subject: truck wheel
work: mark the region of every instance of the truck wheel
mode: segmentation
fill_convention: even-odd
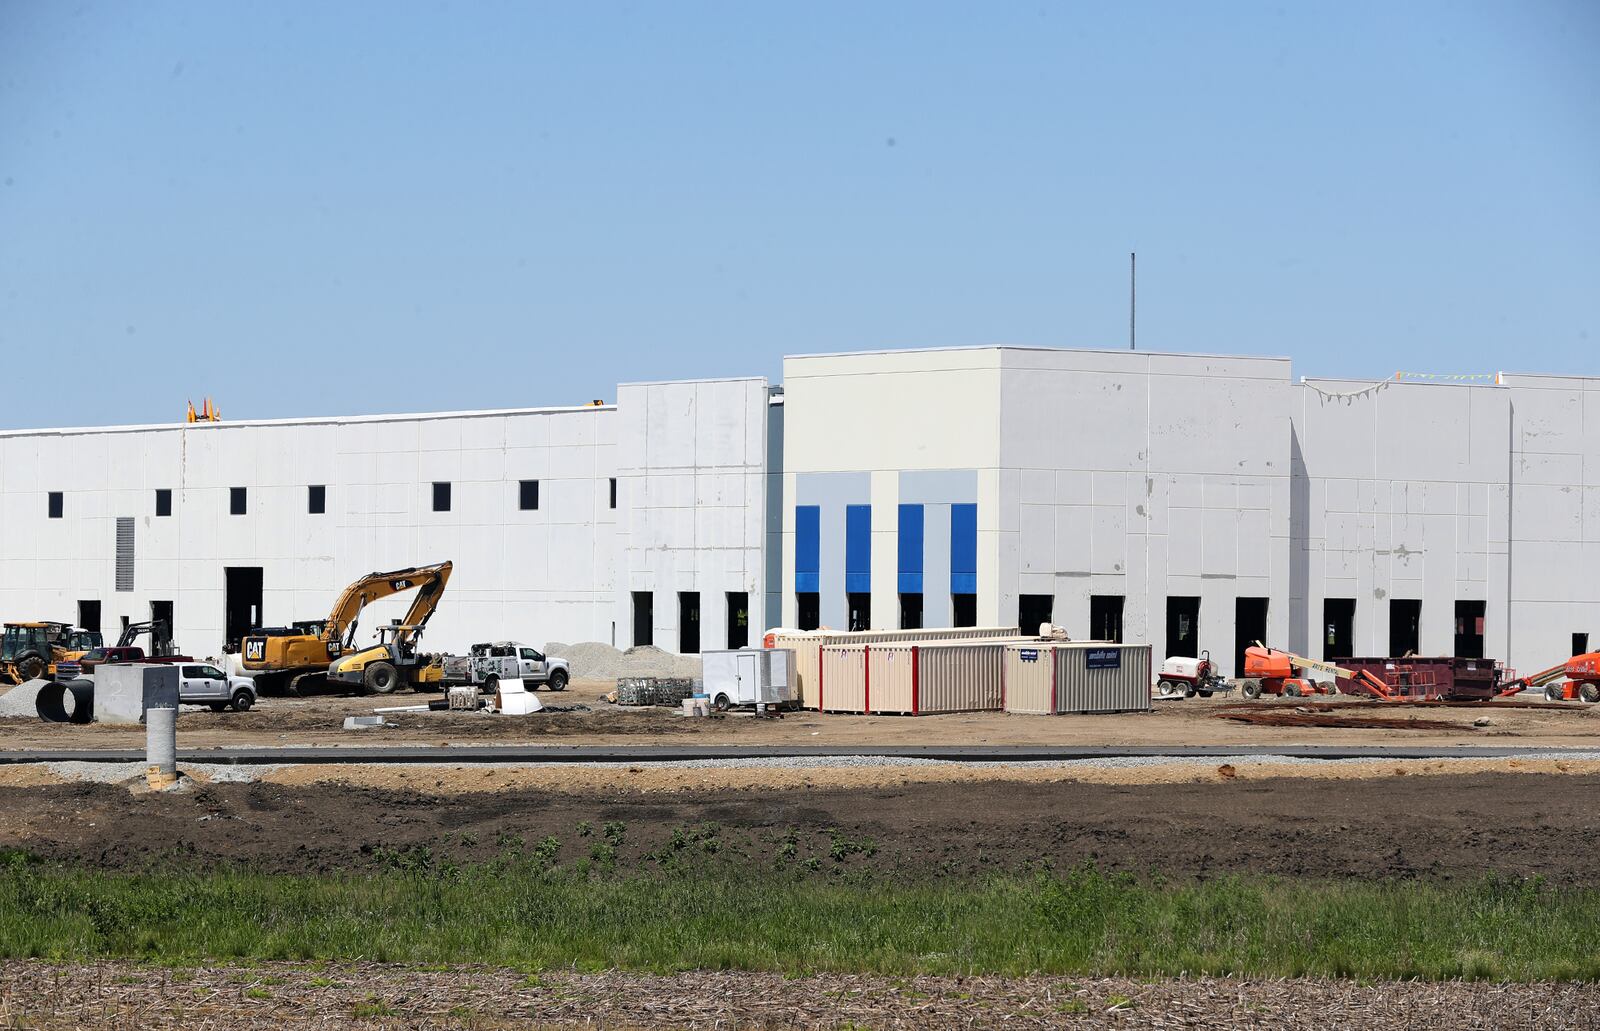
[[[254,698],[248,690],[241,688],[233,693],[230,704],[233,710],[240,713],[249,711],[253,704]]]
[[[1176,685],[1172,681],[1165,679],[1161,679],[1157,685],[1159,693],[1165,695],[1169,695],[1177,693]]]
[[[1580,689],[1580,696],[1583,701],[1590,703],[1600,702],[1600,686],[1592,682],[1585,682]]]
[[[363,684],[368,693],[385,695],[394,691],[398,684],[398,675],[394,665],[385,661],[376,661],[367,666],[363,675]]]
[[[46,671],[47,663],[41,654],[37,652],[26,652],[15,660],[16,668],[22,682],[42,677]]]
[[[731,707],[731,701],[728,695],[724,693],[718,693],[713,702],[713,710],[720,712],[727,712]]]
[[[1243,682],[1242,689],[1243,696],[1250,699],[1258,699],[1262,692],[1262,687],[1259,680],[1250,679]]]
[[[497,674],[490,673],[485,679],[483,683],[482,690],[488,694],[493,694],[497,692],[500,679]]]
[[[567,687],[568,681],[568,675],[566,671],[558,669],[552,672],[548,681],[548,686],[551,691],[563,691]]]

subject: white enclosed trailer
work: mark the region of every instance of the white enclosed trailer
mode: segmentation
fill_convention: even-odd
[[[754,706],[760,704],[785,708],[799,708],[799,699],[793,676],[795,652],[786,648],[746,648],[703,652],[703,689],[713,709],[721,711],[737,706]]]

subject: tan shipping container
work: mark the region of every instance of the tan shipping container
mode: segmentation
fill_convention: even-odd
[[[794,650],[795,660],[792,673],[799,703],[804,709],[819,709],[824,695],[825,678],[821,663],[821,652],[824,647],[847,644],[1017,638],[1019,633],[1016,627],[967,627],[900,630],[861,631],[811,631],[773,630],[765,635],[765,646]]]
[[[916,715],[977,711],[1000,711],[1003,701],[1002,682],[1005,641],[966,641],[855,643],[828,646],[822,649],[824,692],[822,707],[825,712]]]
[[[1004,708],[1006,712],[1023,714],[1106,713],[1149,710],[1151,706],[1151,655],[1149,646],[1095,642],[1040,642],[1036,644],[1008,644],[1004,646]]]

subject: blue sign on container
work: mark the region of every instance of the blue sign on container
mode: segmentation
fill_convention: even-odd
[[[1121,654],[1119,649],[1089,649],[1086,654],[1086,668],[1091,670],[1102,669],[1116,670],[1120,668],[1120,662]]]
[[[1038,649],[1021,649],[1019,653],[1020,660],[1024,662],[1036,662],[1039,655]]]

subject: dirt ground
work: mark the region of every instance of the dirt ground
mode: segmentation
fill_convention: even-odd
[[[613,706],[600,699],[613,683],[577,680],[566,692],[538,695],[553,711],[522,717],[436,712],[389,715],[390,727],[346,732],[341,725],[347,715],[371,715],[377,707],[420,704],[434,696],[400,693],[384,698],[358,697],[266,698],[251,713],[213,713],[203,708],[185,709],[179,723],[181,748],[221,748],[254,745],[435,745],[448,743],[602,745],[665,743],[833,745],[1235,745],[1287,744],[1528,745],[1582,748],[1600,746],[1600,706],[1502,701],[1481,707],[1421,706],[1350,699],[1331,702],[1268,698],[1247,706],[1281,712],[1289,725],[1256,725],[1236,719],[1239,699],[1223,697],[1157,703],[1153,712],[1089,716],[1038,716],[974,713],[913,717],[791,713],[781,719],[758,719],[742,712],[715,719],[687,719],[667,709],[632,709]],[[135,748],[142,742],[143,730],[138,726],[47,724],[31,718],[0,718],[0,748]]]
[[[770,974],[703,972],[664,975],[546,972],[530,977],[516,971],[470,968],[443,971],[393,965],[271,965],[175,969],[118,963],[74,967],[19,960],[0,964],[0,1018],[9,1027],[57,1029],[222,1028],[275,1031],[286,1026],[371,1031],[393,1028],[481,1029],[528,1028],[630,1031],[647,1028],[841,1030],[970,1028],[1232,1028],[1499,1029],[1593,1029],[1600,1025],[1600,986],[1579,984],[1381,983],[1303,979],[1280,981],[1033,977],[1012,979],[831,975],[791,978]]]
[[[183,792],[138,795],[121,785],[82,783],[0,788],[0,847],[106,869],[135,870],[176,863],[189,870],[228,863],[271,872],[377,869],[408,850],[458,862],[487,860],[513,840],[559,839],[563,861],[585,856],[598,829],[615,820],[626,828],[618,864],[649,867],[650,856],[682,828],[716,845],[705,853],[732,864],[792,862],[821,876],[859,868],[879,873],[944,876],[1093,864],[1108,870],[1190,877],[1248,874],[1476,879],[1492,871],[1513,876],[1542,875],[1558,883],[1589,883],[1600,836],[1593,800],[1600,776],[1487,773],[1453,777],[1256,781],[1218,776],[1207,782],[1140,785],[998,781],[909,783],[871,788],[684,790],[669,794],[614,788],[565,792],[522,788],[449,796],[338,784],[214,783]],[[874,847],[836,860],[833,845],[841,837]]]

